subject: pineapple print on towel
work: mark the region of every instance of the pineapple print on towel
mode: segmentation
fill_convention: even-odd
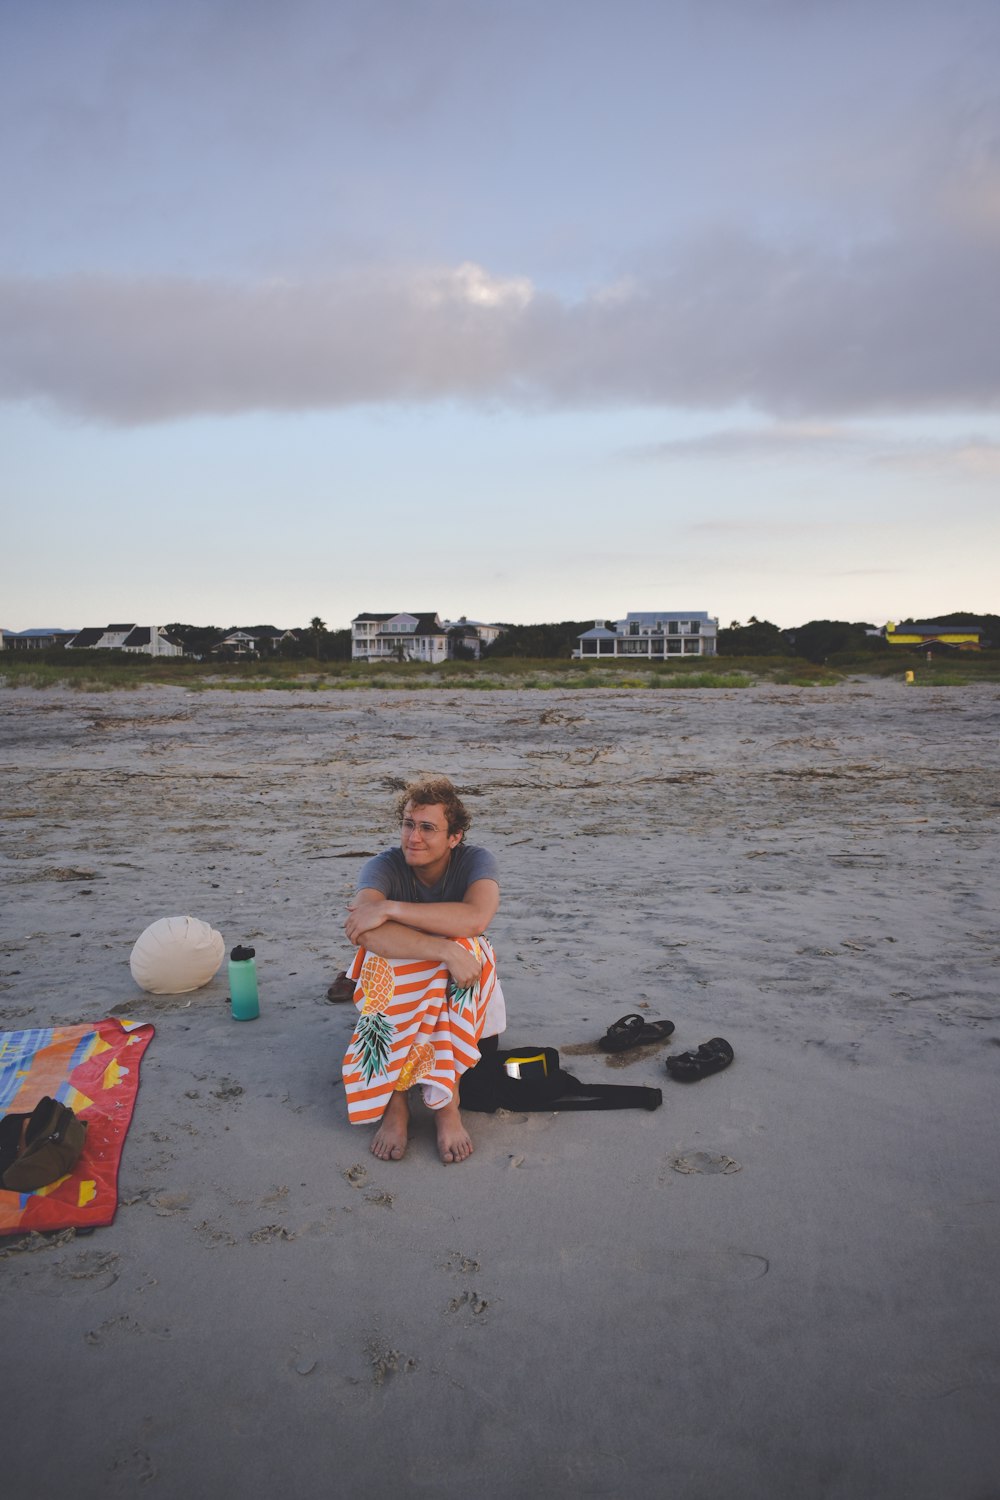
[[[365,1084],[370,1084],[373,1078],[385,1071],[392,1040],[392,1026],[386,1014],[393,999],[395,975],[389,962],[375,954],[367,954],[361,969],[361,979],[363,999],[362,1012],[355,1031],[354,1046]]]
[[[422,960],[388,960],[359,948],[348,976],[360,982],[356,1001],[360,1014],[344,1060],[343,1072],[350,1122],[360,1124],[379,1121],[393,1092],[421,1084],[425,1104],[433,1110],[445,1106],[457,1091],[459,1076],[480,1059],[478,1046],[490,997],[497,986],[493,949],[484,937],[457,940],[482,960],[479,981],[463,990],[456,987],[447,968]]]
[[[412,1047],[402,1068],[396,1086],[398,1090],[405,1090],[428,1076],[434,1067],[434,1049],[431,1043],[417,1043]]]
[[[450,1005],[460,1013],[464,1011],[465,1007],[472,1003],[475,990],[475,986],[470,986],[460,989],[454,981],[449,981],[447,993]]]

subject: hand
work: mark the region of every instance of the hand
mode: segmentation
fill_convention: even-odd
[[[389,919],[389,902],[357,894],[348,905],[348,913],[343,925],[349,941],[356,945],[362,945],[363,935],[380,926]]]
[[[461,989],[474,985],[480,976],[483,962],[473,953],[460,944],[448,942],[443,959],[456,985]]]

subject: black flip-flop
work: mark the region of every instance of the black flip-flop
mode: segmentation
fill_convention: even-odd
[[[716,1037],[699,1046],[696,1051],[683,1053],[666,1058],[666,1070],[675,1081],[692,1082],[718,1072],[729,1066],[734,1060],[733,1048],[724,1038]]]
[[[630,1014],[613,1023],[597,1044],[602,1050],[615,1052],[642,1045],[665,1041],[675,1030],[675,1024],[669,1020],[657,1021],[650,1021],[638,1014]]]

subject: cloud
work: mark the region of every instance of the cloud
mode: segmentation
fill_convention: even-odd
[[[877,461],[882,467],[898,469],[914,475],[924,474],[941,475],[977,480],[994,480],[1000,477],[1000,444],[982,439],[971,438],[948,443],[916,445],[908,450],[881,454]]]
[[[821,575],[828,577],[874,577],[901,576],[907,573],[905,569],[897,567],[876,567],[871,568],[830,570]]]
[[[814,537],[820,534],[837,531],[841,524],[838,519],[823,516],[800,519],[795,517],[777,516],[769,518],[765,515],[756,514],[748,517],[730,516],[714,516],[704,520],[687,522],[683,527],[683,531],[690,535],[706,534],[713,538],[720,539],[732,538],[736,540],[777,536],[784,538],[793,536]]]
[[[766,426],[723,428],[685,438],[673,439],[632,450],[632,456],[645,461],[663,462],[697,460],[739,461],[745,465],[802,459],[827,463],[844,461],[880,469],[900,471],[916,478],[921,475],[978,482],[1000,479],[1000,443],[976,435],[935,441],[905,435],[894,439],[883,429],[874,430],[831,423],[778,421]]]
[[[579,408],[617,405],[710,408],[743,403],[787,421],[998,407],[1000,403],[1000,248],[992,236],[935,236],[887,239],[837,254],[820,247],[783,248],[729,232],[678,247],[653,274],[625,279],[573,301],[541,289],[524,276],[501,277],[472,262],[452,267],[347,271],[319,280],[239,282],[172,277],[133,279],[93,276],[0,279],[0,398],[46,401],[65,411],[112,424],[138,424],[208,414],[336,408],[358,404],[454,401]],[[783,441],[807,444],[823,436],[807,427],[787,427]]]
[[[764,427],[731,427],[645,446],[635,451],[637,457],[656,460],[682,460],[690,458],[740,459],[750,461],[759,459],[786,458],[799,454],[812,458],[822,449],[824,458],[839,452],[853,453],[865,439],[836,424],[815,422],[776,422]]]

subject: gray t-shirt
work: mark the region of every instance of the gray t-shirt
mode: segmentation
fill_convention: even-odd
[[[357,882],[357,890],[368,888],[380,891],[387,899],[411,903],[422,902],[461,902],[471,884],[481,879],[492,879],[499,885],[498,863],[491,852],[480,846],[468,845],[463,841],[452,850],[448,866],[442,878],[436,885],[428,886],[419,881],[408,865],[400,848],[389,849],[367,861],[360,871]]]

